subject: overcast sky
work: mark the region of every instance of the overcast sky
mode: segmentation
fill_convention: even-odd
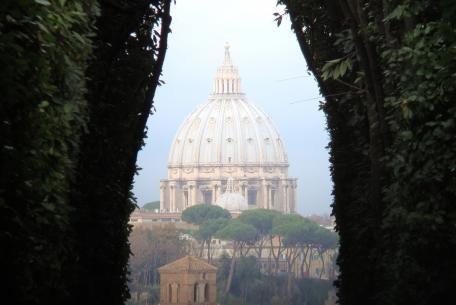
[[[149,118],[146,145],[138,155],[138,164],[142,169],[135,178],[134,192],[139,206],[151,201],[159,200],[159,180],[167,177],[167,166],[168,152],[175,133],[186,116],[195,109],[198,104],[205,102],[212,90],[212,82],[217,66],[223,62],[225,41],[231,44],[231,56],[241,75],[243,88],[248,100],[258,105],[271,117],[283,139],[287,150],[290,164],[289,177],[298,177],[298,211],[304,215],[330,213],[332,183],[330,178],[327,146],[329,139],[326,131],[324,113],[318,109],[320,99],[317,85],[313,77],[307,76],[307,67],[294,35],[290,29],[289,19],[284,20],[281,26],[277,27],[272,14],[283,10],[275,6],[276,0],[177,0],[177,4],[172,6],[172,32],[169,37],[168,48],[162,78],[167,84],[158,88],[155,100],[156,113]]]

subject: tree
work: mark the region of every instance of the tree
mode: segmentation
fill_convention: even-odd
[[[149,291],[151,287],[157,287],[159,284],[159,277],[157,268],[184,256],[187,254],[187,242],[180,237],[180,233],[173,224],[168,224],[162,227],[157,227],[152,230],[147,228],[139,227],[135,227],[132,231],[129,238],[132,254],[129,261],[130,282],[129,286],[131,291],[135,293],[133,300],[133,305],[141,302],[141,293],[145,291]],[[149,298],[157,298],[157,295],[149,295]]]
[[[211,260],[211,249],[212,237],[220,230],[225,227],[228,223],[228,218],[218,218],[216,219],[210,219],[203,222],[195,233],[195,236],[199,239],[206,242],[207,248],[207,259],[210,264]],[[201,244],[204,245],[204,243]]]
[[[285,215],[279,215],[273,218],[273,225],[269,240],[270,252],[274,258],[275,264],[274,274],[278,275],[277,274],[279,269],[279,261],[281,256],[286,249],[283,245],[283,235],[275,228],[292,223],[299,222],[303,221],[303,217],[299,215],[295,214],[287,214]]]
[[[170,23],[170,0],[146,0],[122,1],[39,0],[7,1],[0,3],[0,49],[2,105],[0,111],[0,155],[2,176],[0,186],[1,243],[6,250],[2,262],[8,262],[3,270],[9,279],[5,299],[14,299],[16,303],[35,304],[123,304],[128,295],[127,278],[129,215],[134,207],[131,191],[137,154],[143,143],[146,121],[152,109],[153,99],[159,79],[166,50]]]
[[[451,286],[456,280],[456,262],[450,257],[456,250],[456,228],[452,225],[456,220],[456,208],[452,203],[456,200],[455,176],[453,172],[456,148],[455,143],[456,132],[454,74],[456,70],[453,47],[456,42],[454,29],[456,5],[453,1],[364,1],[344,0],[332,1],[303,0],[299,1],[278,1],[285,5],[302,52],[307,61],[309,69],[316,77],[325,100],[321,107],[326,113],[330,137],[331,170],[334,183],[333,213],[336,217],[336,228],[340,235],[338,292],[340,304],[427,304],[443,302],[451,296]],[[434,250],[421,252],[432,243]],[[283,16],[276,13],[278,22]]]
[[[231,215],[228,210],[226,210],[218,206],[214,205],[207,205],[202,204],[198,205],[192,206],[186,209],[182,213],[182,220],[186,221],[186,222],[194,224],[199,225],[208,220],[221,218],[230,219]]]
[[[275,218],[281,215],[278,211],[267,209],[253,209],[251,210],[246,210],[240,215],[239,220],[244,223],[252,225],[256,230],[256,245],[255,250],[259,259],[261,259],[263,250],[266,242],[270,240],[271,233],[272,231],[274,218]]]
[[[315,236],[315,232],[319,228],[317,224],[298,215],[283,215],[271,232],[277,236],[281,236],[282,237],[281,241],[285,250],[285,255],[287,263],[287,300],[290,305],[292,301],[292,293],[294,273],[293,268],[303,245],[309,244],[309,241],[314,240]]]
[[[2,95],[0,105],[0,220],[1,267],[2,273],[7,280],[2,288],[3,299],[14,300],[14,304],[69,304],[75,295],[69,294],[69,282],[76,275],[67,272],[67,262],[79,254],[75,245],[76,241],[72,234],[71,218],[76,207],[68,199],[77,164],[81,136],[89,119],[87,112],[88,105],[86,97],[88,79],[86,74],[87,68],[92,59],[94,24],[98,14],[98,3],[94,0],[41,1],[29,0],[20,1],[6,0],[0,3],[0,91]],[[78,271],[82,266],[76,265],[74,270]]]
[[[320,279],[325,271],[325,263],[324,254],[329,250],[335,250],[338,246],[338,236],[335,232],[331,232],[330,230],[320,227],[318,227],[314,232],[314,238],[313,243],[319,255],[322,265],[319,277]]]
[[[189,223],[199,225],[199,229],[195,233],[195,237],[201,241],[201,244],[199,256],[203,256],[203,252],[205,244],[207,244],[207,255],[208,263],[210,260],[210,243],[214,234],[226,224],[225,220],[230,219],[231,215],[229,211],[215,205],[206,205],[202,204],[198,205],[192,206],[183,211],[181,219]]]
[[[142,208],[144,210],[149,211],[153,211],[157,209],[160,209],[160,202],[158,201],[152,201],[154,202],[149,202],[143,205]]]
[[[228,222],[228,224],[216,233],[216,237],[227,240],[231,240],[233,244],[233,249],[229,273],[224,292],[226,295],[230,289],[234,271],[236,258],[237,253],[242,251],[242,248],[246,246],[246,244],[254,242],[256,234],[255,228],[251,225],[242,223],[238,220],[234,219]]]
[[[129,296],[127,281],[127,265],[130,252],[128,241],[130,229],[128,222],[131,213],[135,206],[131,191],[134,175],[137,171],[136,162],[137,154],[143,144],[147,120],[153,108],[153,100],[160,76],[167,47],[167,37],[170,30],[170,0],[136,0],[132,1],[104,0],[100,2],[100,15],[96,22],[96,32],[92,39],[95,50],[86,74],[89,79],[86,96],[89,106],[87,110],[88,120],[80,142],[74,180],[71,185],[70,199],[73,210],[70,219],[76,241],[77,255],[70,263],[82,268],[67,273],[76,275],[78,280],[73,282],[71,289],[77,303],[110,304],[122,304]]]
[[[246,257],[240,257],[239,262],[236,267],[236,271],[233,277],[233,283],[235,284],[233,288],[238,290],[242,301],[242,304],[246,304],[248,299],[252,299],[261,300],[261,296],[251,295],[256,292],[260,292],[264,285],[261,281],[261,276],[260,272],[257,267],[257,258],[253,256],[248,256]],[[255,289],[260,289],[260,291],[255,291]]]

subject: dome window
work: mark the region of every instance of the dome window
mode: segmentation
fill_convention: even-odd
[[[208,138],[206,139],[208,143],[211,143],[212,141],[212,139],[210,138]]]
[[[227,138],[227,140],[229,143],[233,142],[233,139],[231,138]]]
[[[253,138],[249,137],[247,140],[247,142],[251,144],[252,142],[253,144]]]
[[[269,139],[268,137],[264,139],[265,142],[269,142],[270,138]]]
[[[188,139],[188,142],[191,143],[193,142],[193,139],[189,138],[191,139]]]

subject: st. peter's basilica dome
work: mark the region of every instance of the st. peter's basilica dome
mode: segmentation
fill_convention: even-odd
[[[170,150],[169,159],[169,166],[202,165],[248,165],[287,164],[287,156],[280,136],[269,117],[254,104],[247,101],[240,87],[241,83],[237,68],[232,64],[228,47],[226,46],[224,63],[218,68],[214,83],[214,94],[209,97],[208,101],[198,106],[196,110],[187,117],[179,129]]]
[[[228,178],[233,178],[235,188],[240,191],[237,201],[244,200],[243,209],[254,208],[271,208],[286,212],[294,211],[296,203],[296,179],[288,178],[288,160],[282,139],[269,117],[254,104],[248,101],[241,89],[241,79],[231,59],[228,45],[226,44],[224,62],[217,70],[214,82],[214,89],[207,102],[200,105],[186,118],[177,132],[170,150],[168,164],[168,179],[161,180],[161,210],[179,211],[196,204],[215,204],[221,200],[226,193]]]

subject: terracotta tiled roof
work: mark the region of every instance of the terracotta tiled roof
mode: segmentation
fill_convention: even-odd
[[[207,263],[203,260],[199,258],[191,256],[186,256],[182,258],[158,268],[158,272],[171,272],[196,271],[216,271],[217,267],[214,266]]]

